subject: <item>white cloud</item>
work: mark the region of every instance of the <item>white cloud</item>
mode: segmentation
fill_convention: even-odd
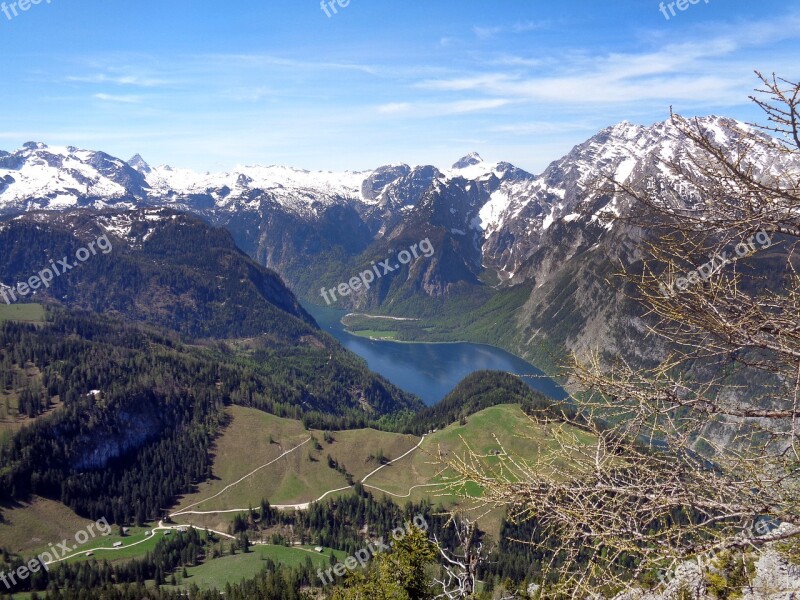
[[[443,105],[450,112],[461,114],[464,113],[487,110],[503,107],[510,104],[510,100],[498,98],[499,99],[477,100],[465,100]]]
[[[70,76],[66,77],[66,81],[79,83],[112,84],[123,86],[146,87],[156,87],[170,84],[169,82],[161,79],[131,75],[120,75],[116,76],[99,73],[85,76]]]
[[[520,34],[547,28],[551,25],[549,21],[536,21],[529,20],[525,21],[519,21],[513,24],[505,26],[473,26],[473,32],[478,38],[483,40],[488,39],[503,33],[509,33]]]
[[[143,101],[139,97],[127,95],[117,95],[102,93],[98,93],[93,95],[95,99],[106,102],[128,104],[139,104]]]
[[[486,27],[474,26],[473,31],[479,39],[487,39],[492,37],[498,34],[503,31],[503,28],[498,26],[492,27]]]
[[[711,105],[731,105],[741,103],[752,85],[752,59],[744,50],[752,46],[773,45],[777,38],[794,39],[800,37],[800,19],[787,18],[780,25],[760,23],[744,26],[734,35],[711,35],[706,31],[695,35],[704,37],[678,42],[666,42],[659,48],[643,52],[613,53],[598,56],[584,52],[564,52],[557,63],[545,58],[534,61],[524,57],[505,55],[491,62],[497,68],[488,72],[422,80],[415,87],[440,92],[470,92],[525,101],[577,106],[600,105],[631,105],[642,102],[660,103],[666,106],[677,101]]]
[[[392,103],[381,105],[377,108],[379,113],[387,115],[411,115],[418,118],[426,118],[493,110],[513,103],[507,99],[498,98],[496,99],[478,99],[462,100],[451,102]]]
[[[551,120],[549,121],[535,121],[514,123],[490,128],[491,132],[507,134],[519,136],[539,136],[563,134],[568,132],[583,131],[590,135],[594,134],[597,130],[608,125],[603,124],[575,121],[567,122]]]
[[[378,107],[378,112],[385,114],[392,114],[403,113],[407,112],[411,109],[412,105],[409,103],[388,103]]]

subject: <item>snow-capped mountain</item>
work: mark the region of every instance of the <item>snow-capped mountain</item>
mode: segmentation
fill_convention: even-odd
[[[481,211],[485,240],[483,247],[485,266],[498,272],[503,279],[518,283],[532,277],[529,261],[537,250],[560,244],[565,230],[577,231],[584,240],[583,246],[595,244],[604,233],[610,235],[614,224],[601,216],[626,214],[631,202],[626,196],[613,193],[612,180],[643,192],[657,188],[665,193],[691,194],[691,187],[677,177],[669,165],[679,163],[688,171],[692,171],[691,157],[698,158],[700,151],[690,143],[671,120],[648,127],[623,122],[603,130],[552,164],[534,180],[503,184]],[[723,117],[710,117],[697,120],[703,130],[722,146],[734,148],[743,135],[762,135],[749,126]],[[757,156],[756,171],[766,172],[780,168],[798,169],[799,165],[788,165],[787,156],[777,153]],[[576,251],[582,246],[574,239]],[[694,173],[694,177],[701,178],[701,173]]]
[[[612,180],[642,191],[653,187],[672,195],[682,186],[667,164],[686,163],[700,152],[670,119],[650,126],[621,123],[605,129],[548,166],[541,175],[533,175],[506,162],[490,162],[471,152],[447,168],[393,164],[362,172],[313,172],[282,166],[239,166],[226,173],[202,173],[165,166],[151,166],[138,154],[126,162],[101,152],[29,142],[13,153],[0,152],[0,214],[13,214],[36,209],[169,207],[196,213],[230,230],[238,245],[261,263],[279,272],[302,297],[313,298],[322,284],[348,280],[359,267],[427,237],[436,243],[437,255],[346,299],[349,307],[397,309],[405,298],[438,299],[489,285],[499,293],[525,283],[531,287],[530,297],[517,315],[522,355],[533,340],[545,336],[553,320],[568,315],[569,326],[557,342],[560,346],[583,347],[598,339],[619,340],[612,330],[618,323],[619,305],[587,269],[604,270],[611,255],[630,254],[625,241],[633,232],[602,217],[628,213],[630,200],[615,191]],[[747,124],[713,115],[695,121],[716,142],[734,152],[745,134],[757,134]],[[751,156],[756,172],[800,171],[785,154],[770,151],[768,143]],[[547,308],[558,305],[560,313],[551,315]],[[569,300],[558,295],[569,289]]]
[[[453,187],[468,195],[476,194],[469,205],[479,204],[477,214],[453,229],[479,231],[485,243],[486,266],[512,276],[526,257],[524,252],[507,248],[502,237],[512,235],[515,241],[545,232],[556,221],[570,222],[579,218],[581,203],[587,202],[586,191],[602,176],[610,176],[620,182],[670,176],[662,163],[689,151],[677,128],[669,121],[645,127],[624,122],[604,130],[550,166],[537,177],[506,163],[488,163],[476,153],[467,154],[447,170],[431,166],[386,165],[367,172],[313,172],[282,166],[239,166],[227,173],[202,173],[165,166],[152,167],[138,154],[126,161],[95,151],[30,142],[14,153],[0,152],[0,211],[5,214],[35,209],[56,210],[82,206],[130,208],[143,205],[168,205],[196,211],[261,213],[266,206],[276,207],[307,220],[321,219],[325,209],[335,205],[352,207],[376,226],[378,234],[391,221],[413,209],[427,192]],[[716,116],[700,120],[724,144],[739,129],[749,129],[746,125]]]
[[[311,172],[280,166],[241,166],[228,173],[202,173],[165,166],[152,167],[138,154],[127,162],[100,152],[69,147],[58,147],[30,141],[13,153],[0,151],[0,211],[7,213],[37,209],[58,210],[82,206],[132,208],[142,204],[185,205],[188,209],[216,207],[225,211],[251,208],[264,200],[275,202],[300,214],[313,215],[314,206],[336,203],[348,199],[361,199],[361,185],[371,173],[351,173]]]
[[[87,205],[104,206],[140,201],[146,198],[149,187],[143,175],[122,160],[101,152],[83,150],[73,147],[50,147],[42,143],[29,142],[14,153],[0,151],[0,209],[4,212],[17,212],[35,209],[57,210]]]

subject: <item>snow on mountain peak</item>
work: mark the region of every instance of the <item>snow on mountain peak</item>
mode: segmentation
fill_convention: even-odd
[[[430,188],[439,193],[452,185],[452,194],[461,194],[467,203],[480,203],[467,225],[490,237],[499,230],[518,225],[521,231],[552,229],[551,223],[576,221],[593,183],[607,177],[634,184],[655,178],[670,178],[663,164],[694,149],[681,135],[679,124],[670,119],[647,126],[624,121],[604,129],[549,166],[539,177],[505,163],[486,162],[476,151],[466,155],[445,171],[431,166],[411,167],[401,162],[362,172],[311,171],[282,166],[239,165],[227,172],[205,173],[167,166],[151,167],[138,153],[126,162],[102,152],[30,142],[14,153],[0,152],[0,211],[9,212],[44,209],[56,210],[89,204],[95,207],[158,205],[193,211],[258,212],[279,207],[287,212],[312,219],[324,214],[328,206],[347,205],[359,210],[408,211]],[[741,131],[753,131],[748,125],[723,117],[711,116],[693,120],[718,143],[738,140]]]
[[[476,152],[472,152],[457,161],[450,170],[443,172],[447,179],[462,178],[469,180],[477,180],[491,174],[499,169],[500,163],[491,163],[487,162]]]
[[[141,155],[137,153],[132,158],[127,161],[128,164],[137,171],[145,175],[150,173],[152,169],[148,163],[143,159]]]
[[[476,152],[471,152],[457,161],[457,162],[453,164],[452,169],[456,170],[468,168],[472,166],[478,165],[485,162],[481,156]]]

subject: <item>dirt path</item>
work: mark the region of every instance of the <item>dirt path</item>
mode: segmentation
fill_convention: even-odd
[[[79,556],[86,555],[87,552],[103,552],[108,551],[112,552],[119,551],[140,545],[151,540],[155,536],[157,531],[165,531],[176,530],[184,528],[196,528],[191,525],[184,525],[164,526],[163,520],[158,522],[158,526],[152,529],[151,534],[140,541],[118,547],[105,547],[89,548],[55,560],[45,563],[48,566],[54,564]],[[237,539],[229,534],[214,530],[203,528],[203,530],[207,530],[211,532],[229,539]]]
[[[238,509],[225,509],[205,511],[193,511],[189,509],[217,497],[232,487],[240,483],[267,466],[271,465],[280,458],[306,444],[310,438],[294,448],[285,452],[279,457],[269,463],[260,467],[236,482],[231,484],[215,495],[195,503],[177,512],[170,514],[170,517],[185,515],[199,515],[222,514],[248,512],[250,508]],[[385,463],[366,475],[359,482],[368,487],[396,497],[408,497],[415,488],[440,484],[424,484],[412,487],[407,496],[398,495],[364,483],[366,480],[382,469],[418,450],[427,436],[423,435],[418,444],[399,457]],[[350,489],[355,486],[348,485],[340,488],[329,490],[316,499],[305,503],[276,505],[271,505],[272,508],[288,510],[294,509],[299,510],[306,510],[313,502],[319,502],[329,495],[338,492]]]
[[[189,509],[214,499],[220,496],[233,487],[244,481],[263,469],[273,464],[285,456],[296,450],[311,441],[310,437],[293,448],[284,452],[279,456],[273,460],[255,469],[237,481],[232,483],[216,494],[197,502],[169,515],[171,517],[179,516],[185,514],[210,514],[208,513],[192,513]],[[218,512],[232,512],[230,511],[215,511]]]

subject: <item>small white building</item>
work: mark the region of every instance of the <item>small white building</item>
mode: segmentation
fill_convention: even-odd
[[[120,548],[123,546],[123,542],[122,541],[118,541],[113,543],[113,547],[116,548]]]
[[[324,549],[320,546],[317,546],[314,548],[316,552],[321,553],[322,553]]]

